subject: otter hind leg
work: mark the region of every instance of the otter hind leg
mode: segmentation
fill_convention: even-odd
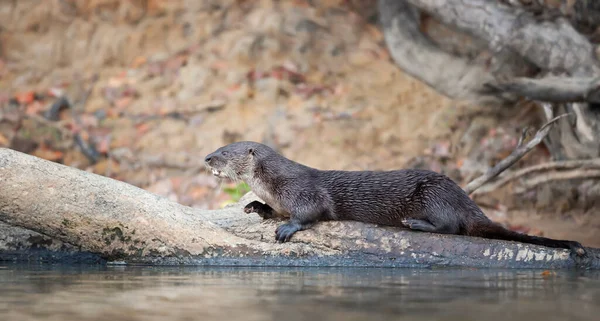
[[[403,219],[402,224],[412,230],[416,230],[426,232],[446,234],[456,234],[458,231],[448,224],[441,224],[435,225],[427,220],[417,219]]]

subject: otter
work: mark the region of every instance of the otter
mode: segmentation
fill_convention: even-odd
[[[444,174],[422,169],[404,169],[385,171],[362,171],[318,170],[290,160],[264,144],[250,141],[240,141],[219,148],[205,157],[205,165],[217,177],[246,182],[254,193],[266,203],[254,201],[245,206],[244,213],[258,213],[263,219],[280,217],[289,218],[288,222],[278,226],[275,232],[275,240],[282,243],[288,242],[296,232],[311,228],[317,221],[340,220],[350,220],[387,226],[402,227],[421,232],[462,235],[528,243],[549,247],[569,249],[581,257],[586,253],[582,245],[576,241],[560,240],[528,235],[509,230],[490,220],[461,187]]]

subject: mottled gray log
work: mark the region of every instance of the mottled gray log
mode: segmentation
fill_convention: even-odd
[[[415,232],[398,228],[383,227],[357,222],[321,222],[312,229],[297,233],[289,243],[279,244],[274,242],[274,231],[279,222],[261,219],[256,215],[242,213],[242,205],[257,198],[250,192],[240,202],[219,210],[198,210],[178,204],[125,183],[7,149],[0,149],[0,222],[33,231],[78,248],[86,253],[94,253],[109,262],[131,264],[163,264],[277,266],[351,266],[406,267],[452,266],[554,269],[579,267],[586,268],[600,268],[600,249],[588,249],[590,256],[585,259],[572,258],[568,250],[546,248],[539,246],[469,237]]]

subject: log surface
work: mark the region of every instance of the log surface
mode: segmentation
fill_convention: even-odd
[[[258,198],[252,193],[247,194],[240,202],[219,210],[198,210],[178,204],[123,182],[44,160],[3,147],[0,151],[0,221],[9,226],[31,231],[87,254],[91,253],[109,262],[131,264],[179,265],[310,266],[413,267],[451,266],[473,267],[558,269],[563,268],[600,268],[600,250],[588,248],[589,256],[584,259],[573,258],[567,250],[547,248],[533,245],[453,235],[441,235],[355,222],[321,222],[310,230],[298,232],[289,243],[281,244],[275,243],[274,234],[278,221],[261,219],[255,214],[246,214],[242,211],[243,205]]]

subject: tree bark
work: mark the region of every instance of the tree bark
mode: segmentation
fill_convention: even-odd
[[[541,21],[524,11],[511,8],[496,1],[468,0],[405,0],[410,4],[433,15],[443,22],[485,40],[495,52],[505,47],[513,50],[539,67],[546,70],[562,72],[567,71],[576,75],[588,75],[598,74],[599,68],[591,43],[574,29],[571,24],[562,19],[557,19],[553,21]]]
[[[125,183],[7,149],[0,150],[0,221],[16,227],[24,228],[76,247],[85,253],[94,253],[105,260],[130,264],[160,264],[284,266],[366,266],[389,267],[414,266],[451,266],[529,268],[600,268],[600,249],[588,249],[589,255],[583,259],[571,256],[569,251],[526,244],[452,235],[440,235],[354,222],[321,222],[311,229],[297,233],[289,243],[279,244],[274,242],[274,230],[280,222],[273,220],[262,220],[256,215],[243,214],[243,205],[257,198],[251,193],[238,203],[219,210],[198,210],[178,204]]]
[[[471,100],[479,103],[502,104],[515,101],[516,97],[510,93],[491,92],[485,88],[485,84],[495,84],[495,76],[492,71],[494,67],[488,66],[485,58],[472,60],[445,51],[432,40],[422,33],[420,29],[421,19],[421,12],[405,1],[384,0],[379,2],[380,19],[382,23],[384,36],[391,55],[397,65],[405,72],[417,78],[446,96],[457,99]],[[528,68],[524,64],[517,63],[512,69],[521,71]],[[474,40],[473,47],[477,50],[480,45]],[[503,60],[511,60],[507,58]]]
[[[525,9],[547,17],[556,17],[558,16],[567,18],[581,33],[593,33],[600,25],[600,2],[587,0],[532,0],[501,0],[501,2],[508,5]]]
[[[600,11],[597,2],[581,1],[562,1],[555,8],[544,2],[523,6],[515,5],[516,1],[458,0],[379,0],[381,22],[387,45],[397,65],[412,75],[430,85],[440,92],[453,98],[463,98],[479,103],[490,97],[509,105],[524,94],[527,98],[556,103],[554,114],[571,113],[571,117],[560,120],[558,129],[549,135],[547,143],[554,160],[593,158],[600,156],[600,115],[597,111],[598,105],[597,88],[572,88],[578,82],[596,79],[600,76],[600,63],[597,56],[598,48],[590,40],[594,36],[581,33],[581,29],[596,29],[600,23],[594,20]],[[441,23],[472,38],[476,42],[482,42],[492,56],[490,67],[485,68],[480,61],[471,61],[463,57],[446,53],[441,46],[435,45],[423,31],[416,27],[417,16],[424,13],[431,15]],[[424,49],[437,55],[422,55],[416,59],[414,51]],[[537,69],[519,73],[519,66],[527,66],[531,62]],[[568,88],[560,93],[553,92],[549,86]],[[559,13],[555,18],[544,14],[553,10]],[[516,88],[515,85],[527,84],[527,88]],[[573,90],[588,90],[581,95]],[[545,80],[526,78],[547,78]],[[562,79],[564,84],[555,82]],[[413,46],[411,50],[404,47]],[[555,83],[549,84],[548,79]]]

